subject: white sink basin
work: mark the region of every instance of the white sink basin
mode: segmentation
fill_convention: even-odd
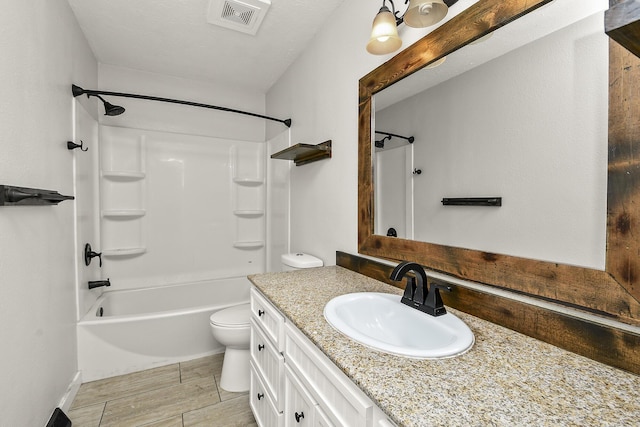
[[[464,322],[451,313],[435,317],[400,303],[401,296],[382,293],[364,293],[346,294],[335,298],[328,302],[324,309],[324,315],[329,324],[348,337],[366,346],[386,353],[419,359],[432,359],[452,357],[465,353],[474,345],[474,334]]]

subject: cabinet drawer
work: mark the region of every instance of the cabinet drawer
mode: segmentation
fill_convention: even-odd
[[[264,334],[253,318],[251,320],[251,327],[250,350],[251,360],[254,364],[256,369],[261,376],[267,391],[279,411],[282,411],[283,407],[280,390],[284,375],[284,358],[281,353],[276,350],[274,346]]]
[[[341,371],[304,336],[296,328],[286,323],[285,328],[286,365],[291,367],[317,401],[332,423],[337,426],[352,427],[365,426],[373,420],[373,410],[375,406],[371,400]]]
[[[277,409],[266,390],[265,386],[260,377],[252,362],[250,362],[250,405],[257,423],[261,427],[282,427],[282,414]]]
[[[262,296],[256,288],[252,287],[251,292],[251,316],[262,329],[267,336],[273,343],[279,352],[283,352],[283,334],[284,318],[275,307]]]

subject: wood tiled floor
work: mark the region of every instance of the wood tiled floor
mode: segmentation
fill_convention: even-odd
[[[213,356],[92,382],[82,384],[68,414],[74,427],[227,427],[257,426],[249,405],[249,393],[231,393],[221,389],[218,385],[222,366],[223,354]]]

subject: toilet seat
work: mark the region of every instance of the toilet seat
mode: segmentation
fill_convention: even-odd
[[[213,325],[228,328],[247,328],[250,324],[250,304],[246,303],[224,309],[212,314],[210,317],[210,323]]]

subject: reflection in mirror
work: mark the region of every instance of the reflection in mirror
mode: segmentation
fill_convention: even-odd
[[[575,2],[556,1],[500,29],[482,43],[471,44],[449,56],[440,67],[420,71],[375,95],[375,130],[415,136],[414,144],[386,142],[384,148],[376,147],[374,163],[375,234],[387,235],[389,228],[395,228],[399,237],[427,242],[604,270],[606,232],[608,41],[603,29],[603,11],[609,4],[600,0],[575,9]],[[503,201],[502,207],[442,206],[443,197],[480,197],[501,196]]]

